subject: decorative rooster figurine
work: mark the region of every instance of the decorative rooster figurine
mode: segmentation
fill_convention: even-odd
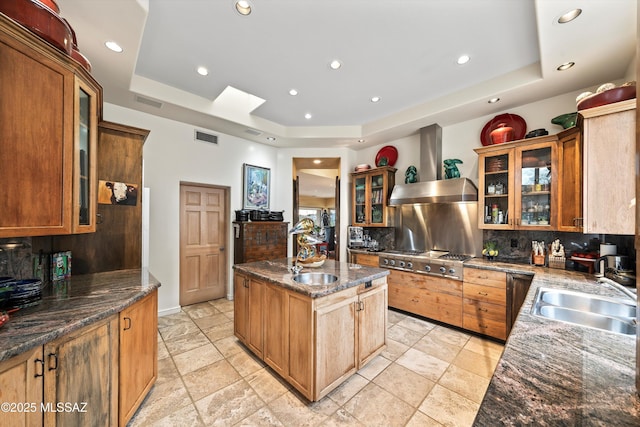
[[[458,159],[447,159],[443,161],[444,165],[445,173],[445,179],[460,178],[460,173],[456,165],[464,163]]]
[[[313,221],[309,218],[302,218],[289,232],[289,234],[298,234],[297,241],[299,246],[299,250],[297,255],[296,260],[303,265],[314,267],[322,265],[327,255],[318,255],[314,244],[322,243],[322,241],[312,235],[315,225]]]

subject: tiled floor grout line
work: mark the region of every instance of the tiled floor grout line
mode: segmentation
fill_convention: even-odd
[[[281,418],[288,414],[278,412],[277,401],[284,399],[287,394],[292,395],[308,408],[310,416],[314,415],[320,418],[315,425],[334,425],[342,421],[340,416],[346,416],[361,423],[358,405],[366,404],[366,393],[375,388],[383,391],[406,406],[403,417],[407,420],[402,425],[419,425],[420,420],[427,420],[434,425],[442,425],[433,418],[432,407],[428,405],[429,413],[423,412],[423,406],[431,404],[431,398],[436,399],[434,391],[438,388],[443,393],[463,399],[477,409],[477,390],[462,394],[456,391],[456,381],[460,381],[460,374],[483,378],[489,384],[484,370],[470,371],[465,368],[470,359],[460,361],[462,366],[455,365],[466,349],[468,358],[478,357],[485,365],[485,369],[490,365],[494,369],[497,362],[495,353],[483,339],[476,343],[472,343],[473,335],[457,329],[449,329],[426,319],[415,318],[404,313],[389,310],[393,315],[387,323],[387,330],[394,328],[394,337],[401,340],[389,339],[397,348],[387,347],[388,354],[382,353],[366,366],[355,373],[361,378],[343,389],[338,388],[317,402],[310,403],[291,386],[284,383],[277,373],[260,361],[239,342],[241,349],[257,366],[254,371],[243,369],[229,360],[239,353],[225,342],[221,348],[221,341],[234,338],[233,329],[233,320],[232,309],[224,311],[232,302],[217,300],[222,302],[218,305],[213,301],[183,308],[173,322],[169,320],[165,325],[159,324],[158,331],[160,338],[172,365],[167,381],[173,381],[172,376],[178,376],[189,402],[175,411],[193,409],[197,417],[196,422],[200,425],[206,425],[207,415],[196,403],[213,394],[201,396],[197,401],[184,376],[210,365],[202,366],[192,371],[181,371],[180,365],[184,368],[185,358],[179,363],[175,360],[178,355],[209,345],[223,357],[213,363],[225,361],[237,376],[238,380],[215,389],[214,394],[243,382],[243,389],[249,388],[259,401],[261,406],[233,424],[248,425],[248,418],[260,417],[260,413],[266,410],[270,422],[275,422],[287,427],[287,424]],[[407,395],[394,389],[397,385],[393,379],[391,383],[386,383],[383,374],[389,375],[398,374],[391,369],[400,370],[401,375],[407,372],[421,381],[429,389],[415,396],[419,401],[407,399]],[[261,383],[250,384],[248,378],[260,373],[261,369],[274,377],[286,391],[268,400],[257,387]],[[174,330],[168,329],[184,323],[185,328],[195,327],[195,331],[184,333],[205,336],[207,344],[199,345],[193,348],[186,346],[186,350],[179,347],[184,344],[178,342],[168,346],[167,343],[179,337]],[[411,364],[416,354],[437,361],[432,363],[441,364],[439,370],[427,371],[437,375],[427,375]],[[444,347],[455,351],[452,353],[426,353],[416,346],[423,348],[433,342],[439,343]],[[208,326],[206,318],[223,315],[226,320],[218,324],[218,318]],[[206,333],[218,333],[212,330],[219,328],[219,338],[215,339]],[[323,412],[323,407],[334,408]],[[441,359],[439,355],[444,355],[448,360]],[[231,322],[231,331],[226,330]],[[422,342],[430,335],[428,342]],[[343,398],[340,393],[346,393]]]

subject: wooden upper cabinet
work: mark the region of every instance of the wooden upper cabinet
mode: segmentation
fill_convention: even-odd
[[[558,205],[558,174],[557,135],[551,135],[484,147],[475,149],[479,156],[479,195],[478,199],[479,211],[478,223],[480,229],[510,229],[551,230],[555,228]]]
[[[0,237],[10,237],[64,234],[93,231],[95,227],[95,150],[98,117],[101,113],[102,89],[92,76],[70,57],[49,45],[33,34],[4,16],[0,15],[0,133],[0,181],[4,185],[0,198]]]
[[[583,147],[580,127],[572,127],[558,134],[558,199],[557,230],[569,232],[582,232],[583,227],[583,208],[582,175]]]
[[[384,166],[369,170],[360,172],[351,173],[352,185],[352,225],[359,226],[378,227],[384,227],[389,226],[390,220],[388,216],[387,208],[390,195],[395,183],[395,174],[397,169],[388,166]]]
[[[592,233],[633,235],[635,231],[635,209],[636,131],[636,99],[611,104],[579,111],[584,118],[584,192],[584,233]]]

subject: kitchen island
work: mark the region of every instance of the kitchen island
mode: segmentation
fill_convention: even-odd
[[[635,335],[623,335],[534,316],[531,311],[538,288],[565,289],[624,299],[624,295],[617,290],[596,282],[592,275],[562,270],[475,259],[466,262],[464,266],[520,274],[535,274],[530,289],[520,311],[481,405],[474,426],[501,425],[535,425],[540,426],[577,425],[640,426],[640,403],[635,386]]]
[[[312,279],[330,278],[327,284],[307,284],[294,280],[295,274],[290,271],[294,259],[282,259],[234,265],[234,333],[245,346],[310,401],[320,400],[386,348],[387,303],[388,299],[386,278],[389,270],[328,260],[320,267],[303,269],[299,274],[313,274]]]

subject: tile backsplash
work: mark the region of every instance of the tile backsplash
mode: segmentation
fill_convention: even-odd
[[[17,279],[25,279],[33,277],[32,254],[32,243],[31,238],[24,237],[22,238],[12,238],[0,239],[0,276],[6,276],[13,277]]]

